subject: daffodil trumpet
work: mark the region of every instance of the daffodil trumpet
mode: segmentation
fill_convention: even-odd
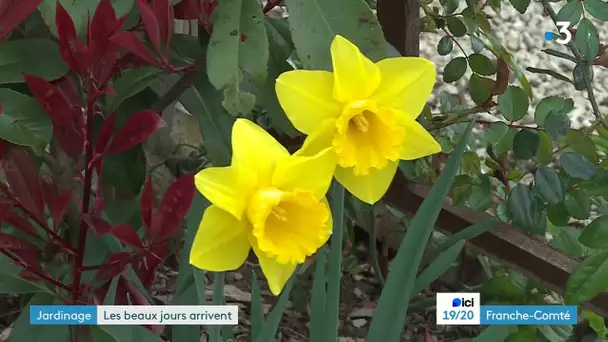
[[[292,155],[268,133],[247,119],[237,119],[232,128],[232,156],[231,165],[227,167],[213,167],[202,170],[194,176],[197,190],[210,201],[211,205],[205,210],[190,253],[190,264],[204,270],[218,272],[238,269],[245,261],[251,249],[255,253],[272,293],[278,296],[297,266],[305,261],[306,257],[315,253],[328,239],[332,231],[332,217],[325,195],[329,187],[336,165],[335,154],[328,148],[314,155],[304,156],[296,153]]]
[[[337,35],[331,45],[333,72],[317,70],[293,70],[281,74],[276,81],[276,92],[280,104],[296,129],[308,135],[299,154],[312,155],[331,147],[336,155],[337,168],[334,176],[349,192],[366,203],[374,204],[385,194],[397,170],[399,161],[418,159],[441,151],[440,145],[426,129],[416,121],[432,91],[436,76],[435,66],[428,59],[409,57],[387,58],[373,64],[358,48],[344,37]]]

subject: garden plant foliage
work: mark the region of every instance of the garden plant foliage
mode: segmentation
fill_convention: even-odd
[[[474,256],[486,272],[478,288],[485,301],[516,304],[544,304],[549,296],[555,302],[582,306],[608,287],[608,222],[606,218],[608,121],[592,90],[594,72],[608,66],[608,50],[594,25],[608,21],[608,3],[598,0],[543,3],[548,20],[571,22],[568,53],[547,49],[541,52],[574,64],[572,76],[535,66],[523,69],[498,38],[487,17],[508,5],[525,14],[531,1],[422,0],[421,30],[441,36],[436,53],[443,56],[458,48],[462,52],[439,71],[429,59],[402,56],[385,38],[386,29],[376,15],[377,1],[351,0],[172,0],[20,0],[0,4],[0,294],[20,296],[24,305],[12,328],[11,341],[181,342],[201,340],[200,326],[30,326],[28,306],[45,304],[116,305],[158,305],[153,289],[159,271],[171,265],[179,271],[168,305],[224,304],[225,271],[237,270],[254,258],[246,339],[256,342],[274,342],[289,303],[304,300],[309,320],[308,341],[337,342],[345,318],[340,310],[343,275],[355,268],[354,225],[371,237],[368,256],[380,293],[366,332],[366,342],[400,341],[408,313],[433,298],[427,289],[466,254],[465,241],[489,231],[499,220],[548,242],[554,248],[580,261],[568,280],[564,293],[558,294],[483,255]],[[146,144],[156,137],[170,135],[173,124],[165,113],[181,105],[198,124],[201,144],[178,146],[165,163],[172,173],[170,185],[161,187]],[[571,128],[572,99],[555,96],[538,99],[527,77],[529,73],[547,74],[556,85],[586,92],[596,119],[589,127]],[[572,335],[572,327],[492,327],[485,329],[475,340],[562,341]],[[447,238],[435,231],[435,224],[446,200],[495,216]],[[431,189],[415,213],[399,212],[384,196],[398,176]],[[438,74],[448,84],[466,77],[470,106],[452,103],[450,93],[438,92],[439,109],[429,106]],[[235,341],[232,328],[213,326],[204,329],[210,342]],[[583,315],[599,339],[608,334],[602,316],[584,309]],[[187,20],[196,25],[196,34],[176,33],[175,20]],[[314,275],[305,295],[295,291],[302,274]],[[376,250],[376,237],[395,250],[388,266],[388,254]],[[382,233],[376,223],[378,211],[394,224]],[[270,15],[279,6],[288,14],[283,18]],[[466,51],[459,42],[469,38],[473,51]],[[535,124],[518,123],[530,113]],[[266,286],[273,296],[261,297]],[[264,314],[263,302],[273,306]]]

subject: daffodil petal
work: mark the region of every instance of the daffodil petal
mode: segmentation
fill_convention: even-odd
[[[198,230],[195,236],[189,258],[191,264],[196,267],[207,271],[218,272],[238,269],[245,261],[249,253],[250,245],[246,220],[238,220],[229,213],[212,204],[205,211]]]
[[[331,45],[331,53],[334,76],[334,90],[333,95],[336,100],[342,102],[348,102],[362,100],[372,95],[379,85],[381,81],[381,76],[379,68],[360,51],[358,47],[342,36],[337,35],[334,39]]]
[[[215,167],[204,169],[199,172],[195,175],[195,185],[199,192],[213,204],[231,214],[238,219],[241,219],[246,205],[247,194],[253,190],[253,179],[247,177],[247,173],[240,173],[234,166],[228,167]]]
[[[284,191],[291,191],[295,189],[306,190],[312,191],[317,199],[323,198],[328,189],[331,182],[337,161],[336,156],[331,147],[329,147],[314,156],[300,156],[296,155],[283,159],[278,163],[273,176],[272,185]]]
[[[296,267],[296,263],[291,263],[281,264],[276,261],[276,259],[268,257],[265,253],[259,250],[254,243],[253,249],[259,261],[261,269],[267,280],[271,292],[276,296],[278,296],[293,273]]]
[[[361,176],[358,176],[353,173],[353,168],[343,168],[339,166],[336,168],[335,175],[336,178],[349,192],[362,201],[371,205],[379,201],[388,189],[393,179],[398,167],[398,161],[389,161],[387,166],[381,169],[371,168],[369,174]]]
[[[301,156],[313,156],[321,152],[327,148],[332,147],[333,143],[333,139],[336,132],[336,120],[331,119],[321,122],[317,127],[305,140],[302,147],[294,153],[294,155]]]
[[[336,117],[341,113],[341,105],[333,99],[332,94],[334,87],[334,81],[332,72],[322,71],[295,70],[282,73],[276,81],[275,89],[279,103],[296,129],[306,134],[310,134],[324,119]]]
[[[379,105],[383,107],[388,107],[400,110],[406,113],[415,119],[419,116],[423,108],[431,93],[436,80],[436,72],[435,67],[432,62],[424,58],[412,57],[398,57],[394,58],[388,58],[380,61],[376,64],[380,71],[381,77],[381,83],[370,99],[376,100]]]
[[[232,162],[232,167],[236,168],[240,173],[252,173],[256,175],[257,186],[264,186],[270,183],[275,166],[280,159],[289,156],[289,152],[267,132],[262,128],[251,121],[244,119],[237,119],[234,124],[232,131],[232,147],[233,151]]]
[[[429,132],[419,123],[415,120],[405,115],[403,115],[400,122],[405,129],[405,135],[400,157],[404,160],[411,160],[418,159],[423,157],[441,152],[441,146]]]

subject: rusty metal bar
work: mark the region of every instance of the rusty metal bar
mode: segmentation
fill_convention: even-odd
[[[553,291],[563,294],[568,278],[578,261],[552,248],[545,243],[508,224],[499,223],[488,232],[468,241],[467,245],[489,257],[503,264],[512,268],[527,277],[542,284]],[[409,184],[406,178],[399,171],[384,199],[392,205],[405,213],[415,213],[424,200],[429,191],[428,187],[418,184]],[[443,207],[436,224],[436,229],[450,236],[474,224],[491,219],[493,216],[484,212],[476,212],[465,206],[461,205],[454,206],[446,203]],[[582,305],[604,316],[608,316],[608,292],[604,292]]]

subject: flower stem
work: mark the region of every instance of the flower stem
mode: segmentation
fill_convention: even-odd
[[[327,291],[327,331],[326,341],[338,341],[340,293],[342,270],[342,256],[343,242],[344,220],[344,202],[345,192],[344,187],[335,181],[331,190],[331,197],[332,201],[331,206],[333,221],[333,231],[331,239],[331,248],[329,258],[329,269]]]
[[[72,300],[75,305],[78,301],[80,296],[80,283],[83,269],[84,256],[88,226],[83,217],[89,213],[91,192],[92,176],[93,168],[89,167],[93,154],[93,121],[95,100],[89,99],[87,104],[86,117],[85,153],[85,173],[81,212],[81,217],[78,241],[76,252],[76,259],[74,265],[74,275],[72,289]]]

